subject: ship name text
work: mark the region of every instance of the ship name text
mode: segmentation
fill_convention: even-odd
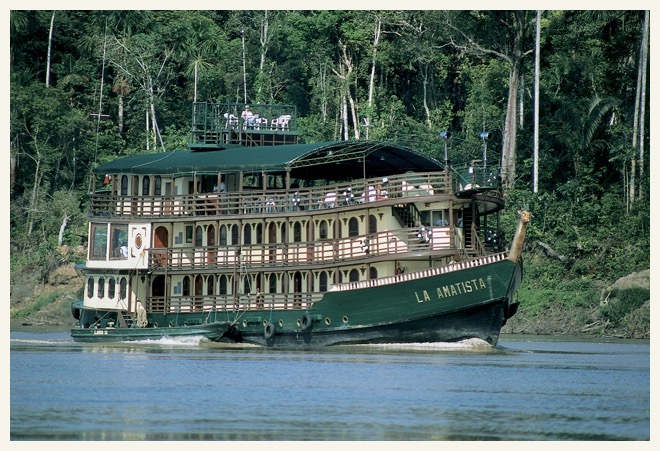
[[[453,284],[441,286],[436,288],[436,295],[438,300],[450,297],[473,292],[486,288],[487,286],[483,278],[479,278],[477,279],[472,279],[458,282]],[[418,303],[426,302],[431,300],[431,294],[426,290],[421,290],[423,291],[414,293]]]

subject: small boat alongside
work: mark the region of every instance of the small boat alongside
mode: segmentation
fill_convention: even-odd
[[[214,341],[249,343],[270,347],[293,348],[347,344],[435,342],[478,338],[496,346],[501,328],[517,311],[516,293],[522,279],[522,249],[530,213],[522,210],[513,240],[506,240],[500,226],[500,214],[505,206],[498,167],[483,162],[456,168],[408,147],[389,142],[343,141],[308,144],[298,142],[296,108],[284,105],[252,105],[266,119],[256,124],[239,120],[242,104],[194,103],[192,137],[189,149],[123,157],[93,169],[94,191],[90,194],[88,258],[78,269],[85,282],[84,299],[75,304],[74,315],[78,322],[71,335],[77,341],[109,341],[117,337],[181,335],[197,332]],[[286,116],[286,125],[276,119]]]

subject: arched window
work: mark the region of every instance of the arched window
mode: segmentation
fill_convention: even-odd
[[[369,215],[369,229],[368,233],[373,234],[377,233],[377,220],[375,216],[376,215]]]
[[[353,217],[349,219],[349,225],[348,223],[349,231],[349,237],[358,236],[359,234],[359,227],[357,218]]]
[[[300,222],[296,221],[294,224],[294,234],[293,241],[296,242],[301,242],[302,238],[302,230]]]
[[[120,292],[119,299],[124,299],[126,298],[127,288],[127,279],[124,277],[123,276],[120,280]]]
[[[319,224],[319,238],[322,239],[327,239],[328,237],[328,226],[326,221],[322,220]]]
[[[261,223],[258,223],[255,228],[256,238],[256,244],[263,244],[263,228]]]
[[[244,294],[248,294],[251,293],[251,279],[249,275],[245,275],[243,282],[244,285],[243,290]]]
[[[247,244],[252,244],[252,228],[250,224],[245,224],[244,227],[243,234],[244,234],[243,238],[244,244],[249,245]]]
[[[370,279],[374,279],[378,278],[378,272],[376,267],[370,267],[369,273],[369,277]]]
[[[219,244],[222,245],[227,245],[227,227],[224,225],[223,224],[220,228],[219,233]]]
[[[235,244],[239,244],[239,229],[237,224],[234,224],[232,227],[232,242],[229,244],[237,245]]]
[[[356,269],[352,269],[349,274],[349,281],[351,282],[355,282],[359,281],[359,271]]]
[[[201,247],[203,242],[203,231],[201,226],[197,226],[195,230],[195,246],[197,247]]]
[[[124,174],[121,178],[121,182],[120,195],[125,196],[127,195],[128,187],[128,177],[125,175]]]
[[[227,276],[223,275],[219,277],[219,294],[224,295],[228,294],[227,293],[227,287],[228,285],[227,280]]]
[[[105,280],[102,276],[100,279],[99,277],[98,284],[97,295],[99,298],[103,298],[105,294]]]
[[[156,175],[154,178],[154,195],[159,196],[161,195],[162,191],[162,180],[161,176]]]
[[[150,187],[150,177],[148,176],[144,176],[142,182],[142,195],[148,196],[149,195]]]
[[[185,276],[183,279],[183,287],[182,292],[183,296],[189,296],[190,294],[190,280],[189,276]]]
[[[87,297],[90,298],[93,296],[94,288],[94,278],[90,277],[87,280]]]
[[[115,295],[116,282],[114,278],[110,278],[108,282],[108,295],[109,299],[114,299]]]
[[[326,272],[322,271],[319,276],[319,291],[322,292],[326,292],[328,288],[328,277]]]
[[[287,234],[286,222],[284,222],[281,226],[280,232],[281,236],[280,242],[283,243],[288,243]]]
[[[207,293],[208,295],[212,295],[216,294],[214,292],[215,280],[213,275],[209,275],[207,281]]]
[[[269,277],[269,293],[276,293],[277,291],[277,279],[276,274],[272,273],[271,273]]]

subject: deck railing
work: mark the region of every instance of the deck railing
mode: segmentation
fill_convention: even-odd
[[[456,246],[462,246],[462,231],[454,227],[442,226],[423,229],[415,228],[405,228],[345,238],[289,243],[273,243],[170,248],[153,248],[148,250],[150,268],[156,271],[230,269],[244,264],[253,269],[278,266],[295,265],[323,265],[335,262],[343,262],[393,254],[415,253],[433,251],[439,254],[451,254],[456,250]]]
[[[263,293],[255,291],[247,293],[212,295],[180,295],[167,297],[155,296],[147,297],[147,311],[158,313],[165,313],[214,312],[228,312],[239,313],[245,311],[266,309],[271,310],[304,309],[312,308],[312,303],[322,299],[322,293]]]
[[[268,189],[245,187],[242,192],[211,193],[196,193],[183,195],[157,196],[135,195],[118,195],[109,191],[98,191],[90,195],[89,217],[100,216],[130,218],[153,218],[207,215],[241,215],[252,214],[275,215],[287,212],[318,210],[360,204],[368,204],[395,198],[406,198],[427,197],[442,194],[452,194],[452,182],[449,174],[441,172],[396,175],[383,178],[371,178],[364,181],[336,184],[304,189]]]

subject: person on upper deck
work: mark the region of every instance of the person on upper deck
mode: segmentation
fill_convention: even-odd
[[[245,108],[241,115],[241,117],[243,120],[246,126],[250,127],[253,125],[254,115],[250,109],[249,105],[245,105]]]

